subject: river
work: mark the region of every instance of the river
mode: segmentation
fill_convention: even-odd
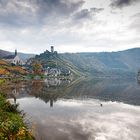
[[[37,140],[121,140],[140,140],[140,132],[139,134],[140,126],[140,86],[135,79],[105,79],[100,78],[86,79],[74,82],[69,80],[65,80],[53,78],[54,79],[46,79],[42,81],[34,80],[35,81],[21,82],[17,83],[12,86],[11,90],[8,90],[9,100],[19,104],[19,109],[24,111],[26,114],[25,121],[34,126],[34,135]]]

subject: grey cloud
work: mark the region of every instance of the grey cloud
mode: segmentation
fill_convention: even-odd
[[[38,3],[40,10],[41,11],[45,12],[43,13],[51,11],[52,12],[59,13],[63,15],[67,14],[71,14],[72,13],[78,9],[83,5],[84,1],[82,0],[76,2],[68,0],[52,0],[54,1],[50,0],[40,0],[40,4]]]
[[[74,20],[86,19],[90,19],[92,16],[92,12],[87,9],[84,9],[78,12],[74,15]]]
[[[110,0],[112,1],[110,5],[111,7],[116,8],[122,8],[126,6],[127,6],[137,3],[135,2],[139,2],[139,0]]]
[[[93,7],[95,8],[91,8],[91,12],[92,11],[96,13],[98,13],[104,10],[104,8],[97,8]]]
[[[42,22],[52,22],[50,23],[56,22],[55,20],[59,18],[64,18],[68,17],[73,13],[79,9],[84,3],[84,2],[85,1],[81,0],[76,1],[72,0],[33,0],[0,0],[0,23],[4,25],[13,26],[30,26],[38,24],[42,24]]]
[[[140,18],[140,13],[136,13],[135,15],[131,16],[131,18]]]
[[[137,32],[140,33],[140,13],[138,13],[130,17],[131,22],[132,21],[129,27],[129,29],[133,29]]]
[[[92,7],[94,8],[90,8],[90,10],[88,9],[83,9],[80,11],[76,13],[75,12],[74,19],[74,20],[87,19],[92,19],[93,15],[95,15],[97,13],[101,12],[101,11],[105,9],[103,8],[98,8]]]

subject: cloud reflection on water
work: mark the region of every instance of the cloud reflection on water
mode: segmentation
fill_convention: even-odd
[[[72,99],[66,100],[68,99],[59,99],[55,104],[53,108],[50,108],[48,103],[46,104],[41,100],[34,98],[23,98],[16,101],[20,103],[20,108],[24,110],[28,115],[32,117],[32,121],[36,121],[36,136],[38,140],[40,139],[47,140],[45,139],[52,140],[108,140],[116,140],[120,139],[125,140],[140,140],[140,135],[139,131],[140,129],[140,106],[135,106],[122,103],[114,102],[102,102],[103,107],[100,106],[100,101],[93,99],[88,100]]]

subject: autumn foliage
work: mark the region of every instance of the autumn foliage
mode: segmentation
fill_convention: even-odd
[[[26,74],[26,71],[22,68],[19,66],[14,66],[7,68],[11,73],[20,74]]]
[[[0,75],[9,75],[10,73],[7,69],[3,68],[0,68]]]
[[[2,60],[0,60],[0,75],[8,75],[18,74],[21,75],[19,74],[24,75],[27,73],[22,67],[18,66],[12,66],[8,63]]]
[[[34,61],[31,66],[32,66],[32,68],[33,74],[38,75],[42,74],[42,66],[38,61]]]
[[[9,65],[6,61],[2,60],[0,60],[0,65]]]

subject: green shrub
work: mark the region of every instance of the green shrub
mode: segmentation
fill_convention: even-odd
[[[0,86],[5,83],[5,79],[0,79]]]

